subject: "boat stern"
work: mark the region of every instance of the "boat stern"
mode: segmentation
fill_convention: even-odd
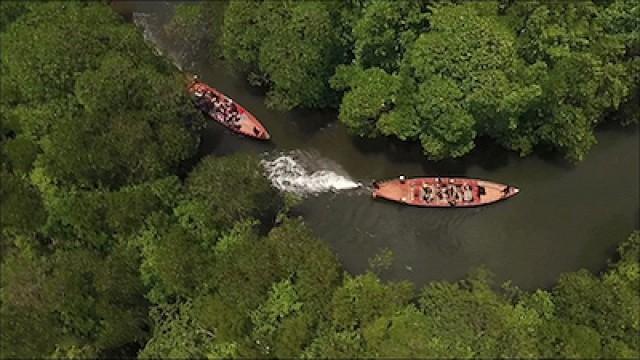
[[[403,202],[407,202],[407,188],[406,184],[398,180],[387,181],[373,184],[372,198],[383,198],[394,201]]]

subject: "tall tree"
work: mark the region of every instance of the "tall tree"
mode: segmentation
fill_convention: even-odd
[[[267,85],[269,89],[267,103],[274,107],[284,109],[299,107],[315,108],[328,106],[335,102],[334,95],[327,83],[343,53],[338,40],[336,17],[332,10],[334,2],[316,1],[307,1],[301,2],[287,1],[278,3],[268,2],[233,1],[228,7],[225,15],[224,38],[224,52],[226,58],[244,70],[250,72],[249,76],[253,83]]]
[[[249,155],[238,154],[218,159],[212,156],[203,158],[198,165],[191,173],[186,182],[186,198],[177,206],[176,211],[182,225],[196,232],[204,238],[211,239],[217,238],[220,233],[231,228],[235,222],[247,218],[265,218],[274,215],[281,204],[282,200],[261,172],[261,166],[256,158]]]

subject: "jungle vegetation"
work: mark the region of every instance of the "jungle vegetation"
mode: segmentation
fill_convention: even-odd
[[[424,154],[434,160],[461,157],[473,150],[477,137],[489,137],[506,148],[527,156],[536,149],[550,149],[563,154],[571,161],[580,161],[595,143],[594,128],[617,112],[625,113],[623,122],[638,121],[640,53],[640,9],[634,0],[617,0],[564,2],[503,0],[478,2],[405,0],[295,1],[232,1],[226,9],[221,39],[225,57],[233,67],[248,74],[249,80],[268,89],[267,104],[281,109],[338,107],[340,120],[356,135],[366,137],[386,136],[421,144]]]
[[[154,54],[138,31],[100,2],[23,2],[1,1],[0,6],[0,236],[0,358],[312,358],[397,357],[472,358],[638,358],[640,354],[640,232],[621,240],[617,256],[599,275],[583,270],[562,275],[552,288],[529,291],[494,283],[489,272],[480,268],[458,282],[433,282],[417,290],[412,283],[382,281],[373,270],[359,276],[346,273],[328,246],[313,236],[302,219],[288,216],[286,202],[262,175],[256,157],[244,154],[195,159],[202,119],[185,95],[183,78],[168,61]],[[411,1],[394,8],[384,1],[228,3],[222,28],[224,57],[269,88],[268,102],[280,107],[340,106],[340,119],[357,133],[368,136],[379,133],[420,141],[430,157],[460,156],[472,149],[474,137],[485,134],[525,153],[541,142],[550,144],[579,159],[594,141],[593,128],[607,112],[624,108],[637,93],[637,80],[631,69],[638,64],[637,6],[626,0],[562,5],[503,2],[499,7],[462,3],[436,5]],[[234,185],[240,198],[224,191]],[[177,21],[172,30],[191,22]],[[198,11],[181,11],[187,18]]]

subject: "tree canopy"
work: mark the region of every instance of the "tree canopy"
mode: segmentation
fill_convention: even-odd
[[[366,137],[387,136],[420,143],[426,156],[436,160],[461,157],[472,151],[478,137],[490,137],[506,148],[527,155],[539,148],[551,148],[562,153],[571,161],[581,161],[596,142],[594,128],[617,112],[623,123],[638,121],[634,111],[638,98],[638,36],[637,8],[628,0],[565,3],[538,1],[516,2],[444,2],[369,0],[341,2],[285,2],[233,1],[226,7],[223,32],[224,55],[232,67],[248,74],[250,82],[268,88],[268,105],[286,109],[298,107],[315,108],[339,105],[339,119],[356,135]]]
[[[335,101],[328,84],[334,68],[341,59],[343,54],[340,44],[335,9],[339,7],[335,1],[304,1],[300,2],[287,0],[283,2],[232,1],[226,9],[223,32],[224,55],[234,67],[248,73],[253,83],[270,87],[267,100],[275,108],[290,109],[297,107],[319,108],[329,105]]]

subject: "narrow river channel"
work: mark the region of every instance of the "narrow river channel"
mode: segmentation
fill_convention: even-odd
[[[603,126],[597,133],[598,143],[583,162],[572,165],[552,156],[531,156],[523,158],[482,141],[471,155],[459,160],[435,162],[425,160],[417,146],[385,140],[363,140],[350,136],[339,122],[335,111],[303,111],[281,112],[270,110],[264,104],[264,95],[258,90],[252,89],[242,77],[229,71],[211,55],[191,58],[179,65],[185,69],[198,74],[203,81],[217,88],[248,109],[264,123],[272,135],[272,142],[262,143],[237,136],[212,123],[203,132],[201,154],[223,155],[238,152],[252,152],[271,159],[281,156],[291,156],[310,172],[323,170],[339,179],[349,179],[366,185],[375,179],[393,178],[401,174],[408,176],[465,175],[515,185],[522,190],[517,197],[491,206],[473,209],[420,209],[372,199],[365,188],[308,195],[296,210],[320,238],[330,244],[348,271],[359,274],[367,269],[369,259],[386,247],[394,253],[394,262],[390,269],[382,273],[383,279],[409,279],[419,286],[431,280],[458,280],[476,266],[484,265],[496,274],[496,281],[510,281],[525,289],[551,286],[560,273],[585,268],[595,271],[603,269],[619,243],[634,229],[640,228],[639,192],[640,164],[638,127]],[[152,17],[166,17],[166,2],[128,2],[113,5],[120,12],[142,12]],[[171,51],[171,45],[157,41],[164,54]]]

